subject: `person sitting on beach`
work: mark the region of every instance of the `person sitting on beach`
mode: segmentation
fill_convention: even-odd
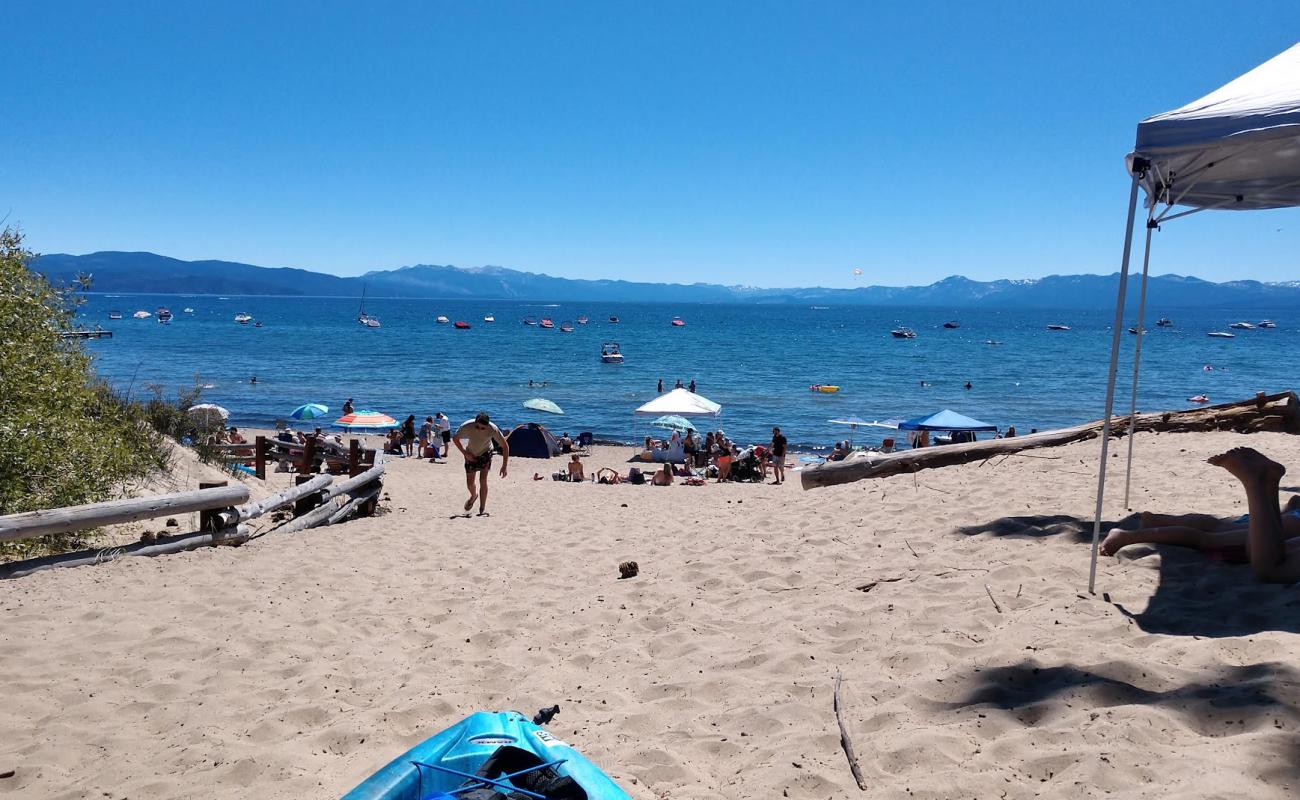
[[[384,448],[384,453],[391,455],[403,455],[402,441],[401,432],[396,428],[392,428],[387,435]]]
[[[573,448],[573,441],[566,431],[557,441],[561,449],[561,452],[565,454],[571,453]]]
[[[847,457],[850,451],[847,440],[837,442],[827,460],[830,461],[842,461]]]
[[[732,447],[725,450],[721,450],[715,461],[718,471],[717,482],[720,483],[729,479],[732,465],[735,455]]]
[[[659,486],[665,486],[672,485],[674,481],[674,477],[672,472],[671,467],[668,463],[664,463],[662,469],[656,472],[651,481],[652,485]]]
[[[1231,520],[1196,514],[1174,516],[1145,513],[1141,515],[1142,527],[1136,530],[1112,529],[1099,547],[1104,555],[1113,555],[1130,544],[1170,544],[1200,550],[1230,562],[1250,563],[1257,578],[1263,582],[1292,583],[1300,580],[1300,496],[1292,496],[1283,508],[1278,501],[1280,481],[1287,469],[1253,449],[1240,446],[1209,459],[1207,463],[1222,467],[1241,482],[1245,491],[1249,513],[1244,517]]]
[[[569,480],[580,482],[585,480],[584,466],[580,460],[579,454],[573,453],[571,456],[571,460],[567,466]]]

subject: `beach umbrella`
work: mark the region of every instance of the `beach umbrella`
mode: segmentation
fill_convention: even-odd
[[[300,406],[290,413],[290,417],[295,419],[304,420],[313,419],[325,416],[329,412],[329,408],[323,404],[315,403],[309,403]]]
[[[335,421],[334,425],[350,430],[361,430],[373,428],[391,428],[397,426],[397,421],[386,414],[371,411],[363,410],[342,417]]]
[[[554,402],[543,398],[533,398],[528,400],[524,401],[523,406],[530,409],[552,414],[563,415],[564,411]]]
[[[644,417],[648,416],[659,417],[665,415],[674,415],[686,417],[701,416],[718,416],[721,412],[721,405],[684,388],[676,388],[671,391],[658,396],[635,410],[635,415]]]
[[[651,426],[679,430],[684,430],[697,431],[696,427],[687,419],[678,415],[666,415],[655,419],[650,424]]]
[[[205,427],[216,427],[224,425],[230,414],[227,409],[211,403],[204,403],[191,406],[186,413],[196,424]]]
[[[853,415],[846,418],[829,420],[830,423],[850,426],[851,430],[856,431],[859,425],[867,425],[872,424],[867,421],[855,415]],[[853,440],[851,436],[850,442]]]

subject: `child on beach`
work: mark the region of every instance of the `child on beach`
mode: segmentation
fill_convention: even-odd
[[[1283,508],[1277,503],[1280,481],[1286,470],[1284,466],[1272,461],[1254,449],[1239,447],[1208,459],[1208,463],[1222,467],[1239,480],[1245,489],[1249,512],[1245,517],[1231,520],[1196,514],[1174,516],[1142,513],[1142,528],[1136,530],[1112,529],[1099,548],[1104,555],[1113,555],[1126,546],[1139,543],[1176,545],[1203,551],[1229,561],[1251,564],[1257,578],[1263,582],[1288,583],[1300,581],[1300,497],[1293,496]]]
[[[434,427],[432,416],[427,416],[419,431],[419,457],[424,458],[433,435]],[[436,448],[433,457],[436,460]]]

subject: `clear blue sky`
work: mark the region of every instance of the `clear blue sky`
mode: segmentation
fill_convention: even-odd
[[[433,2],[71,3],[7,0],[0,62],[5,110],[0,128],[0,208],[38,251],[148,250],[187,259],[217,258],[350,274],[417,263],[494,264],[570,277],[611,277],[787,286],[855,283],[914,284],[960,273],[979,279],[1116,270],[1128,187],[1122,164],[1139,118],[1185,104],[1300,40],[1298,2],[996,3]],[[1300,279],[1300,211],[1204,214],[1170,225],[1156,240],[1155,270],[1213,278]]]

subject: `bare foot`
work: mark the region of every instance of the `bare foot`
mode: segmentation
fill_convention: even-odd
[[[1110,530],[1099,546],[1100,553],[1107,556],[1115,555],[1119,550],[1128,543],[1124,540],[1124,534],[1128,532],[1120,528],[1115,528]]]
[[[469,512],[477,500],[477,494],[475,493],[470,495],[469,499],[465,502],[464,507],[464,511]]]
[[[1222,467],[1239,480],[1270,479],[1278,482],[1287,470],[1284,466],[1269,459],[1258,451],[1248,447],[1238,447],[1207,459],[1207,463]]]

